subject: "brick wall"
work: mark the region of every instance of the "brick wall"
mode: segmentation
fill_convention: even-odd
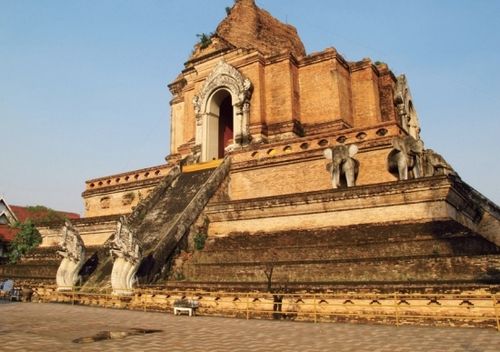
[[[392,72],[384,65],[375,67],[370,60],[366,59],[360,62],[348,63],[333,49],[328,49],[320,53],[316,53],[300,59],[296,59],[287,54],[265,57],[255,51],[247,50],[230,51],[224,54],[224,60],[235,67],[252,82],[254,89],[251,100],[250,123],[255,132],[263,126],[271,126],[271,133],[282,133],[282,130],[273,130],[272,126],[286,123],[290,124],[295,120],[308,125],[322,124],[338,120],[344,121],[353,128],[364,128],[373,126],[385,121],[395,121],[395,111],[392,93],[395,84]],[[195,119],[192,98],[201,91],[204,82],[222,57],[214,56],[191,64],[177,80],[185,79],[185,84],[182,90],[175,92],[172,102],[172,153],[176,153],[180,146],[195,138]]]

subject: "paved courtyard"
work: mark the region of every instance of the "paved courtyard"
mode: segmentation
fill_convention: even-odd
[[[12,303],[0,302],[0,351],[66,351],[70,350],[93,351],[274,351],[371,351],[409,352],[422,351],[449,351],[496,352],[500,351],[500,333],[492,329],[434,328],[424,327],[398,327],[374,325],[326,323],[322,324],[276,321],[230,319],[226,318],[175,316],[171,314],[128,311],[58,304]],[[102,331],[111,331],[119,338],[83,343],[73,343],[75,339],[93,336]],[[133,328],[140,329],[162,330],[161,332],[123,336]]]

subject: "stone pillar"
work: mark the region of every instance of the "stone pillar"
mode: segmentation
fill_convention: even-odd
[[[250,105],[250,104],[248,100],[243,103],[242,112],[242,127],[241,134],[242,138],[241,139],[241,143],[244,147],[246,145],[250,142],[251,138],[249,130]]]
[[[199,115],[196,115],[196,124],[195,141],[195,145],[200,145],[202,144],[203,132],[203,119],[201,114],[197,114]]]
[[[233,125],[233,147],[238,146],[242,144],[243,134],[243,118],[242,105],[240,104],[234,104],[233,107],[234,112]]]

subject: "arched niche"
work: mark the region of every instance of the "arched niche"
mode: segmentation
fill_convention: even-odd
[[[250,137],[248,130],[249,121],[250,101],[252,90],[252,84],[234,67],[221,60],[207,78],[199,94],[194,97],[193,101],[196,117],[196,149],[202,152],[198,159],[202,162],[222,158],[226,152],[248,144]]]

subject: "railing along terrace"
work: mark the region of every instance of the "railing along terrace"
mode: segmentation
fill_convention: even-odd
[[[428,325],[479,326],[495,327],[500,332],[500,294],[412,294],[394,293],[390,294],[370,293],[282,293],[260,292],[235,292],[192,290],[178,290],[149,287],[136,288],[130,296],[118,296],[113,294],[111,288],[85,287],[83,291],[79,286],[58,292],[55,286],[39,286],[35,291],[39,301],[91,305],[113,308],[172,312],[175,300],[188,299],[199,302],[198,315],[217,316],[229,316],[248,319],[256,318],[281,319],[318,322],[352,321],[373,322],[399,325],[416,324]]]

